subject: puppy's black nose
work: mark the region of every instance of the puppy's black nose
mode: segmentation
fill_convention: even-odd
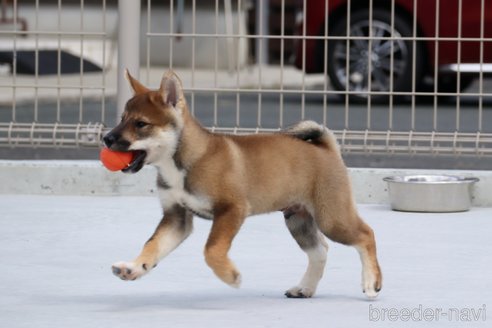
[[[103,140],[106,146],[107,147],[109,148],[115,143],[116,139],[115,135],[112,133],[108,133],[107,135],[103,137]]]

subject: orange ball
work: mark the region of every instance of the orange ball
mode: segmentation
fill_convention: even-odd
[[[113,151],[105,147],[101,149],[100,155],[100,159],[102,163],[108,170],[113,171],[118,171],[123,169],[127,167],[132,161],[134,157],[134,152],[125,152]]]

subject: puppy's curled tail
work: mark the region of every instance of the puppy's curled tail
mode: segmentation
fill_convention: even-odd
[[[289,127],[282,131],[282,133],[289,135],[293,137],[316,145],[321,147],[339,152],[339,148],[338,144],[334,135],[330,130],[314,121],[302,121],[290,127]]]

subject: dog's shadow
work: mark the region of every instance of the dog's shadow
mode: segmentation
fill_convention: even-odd
[[[163,292],[147,293],[96,294],[94,295],[75,295],[71,296],[65,295],[56,296],[57,300],[50,296],[50,301],[84,307],[89,307],[93,308],[95,312],[131,312],[154,311],[158,310],[163,311],[167,310],[180,311],[213,311],[225,312],[243,308],[245,304],[259,304],[266,303],[270,304],[280,302],[317,302],[326,303],[355,302],[359,303],[368,301],[365,297],[343,295],[321,294],[309,299],[291,298],[287,298],[280,293],[276,294],[254,293],[240,294],[217,292],[190,292],[186,293],[174,291],[167,293]]]
[[[228,308],[230,305],[244,301],[244,298],[237,296],[213,294],[187,293],[177,292],[173,291],[168,293],[164,292],[144,293],[131,293],[83,295],[76,295],[70,296],[66,295],[56,296],[57,300],[50,297],[51,302],[56,302],[78,306],[95,308],[95,311],[108,312],[149,311],[155,311],[156,309],[191,310],[211,310],[223,310],[226,303]]]

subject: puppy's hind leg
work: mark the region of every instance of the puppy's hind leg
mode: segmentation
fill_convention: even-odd
[[[192,220],[192,214],[184,208],[178,205],[175,205],[170,208],[164,210],[164,216],[150,239],[145,244],[139,256],[134,260],[130,262],[118,262],[112,265],[112,270],[114,274],[123,280],[135,280],[146,274],[155,267],[160,260],[176,248],[185,239],[189,236],[193,229]]]
[[[376,252],[376,245],[373,230],[361,220],[361,223],[359,227],[359,231],[357,241],[353,244],[360,256],[362,264],[362,285],[363,291],[368,298],[376,298],[382,287],[382,275],[380,267],[378,263]]]
[[[382,274],[378,263],[376,251],[376,244],[373,230],[359,217],[354,208],[348,206],[343,209],[332,206],[330,214],[326,211],[317,211],[320,213],[316,217],[319,228],[330,240],[355,247],[359,253],[362,264],[362,289],[368,298],[375,298],[378,294],[382,287]],[[352,208],[348,212],[346,208]]]
[[[318,284],[323,274],[327,256],[328,246],[324,237],[318,229],[311,214],[304,208],[299,206],[294,206],[284,210],[285,221],[289,231],[303,251],[305,251],[308,257],[308,266],[304,275],[299,284],[286,291],[285,295],[290,298],[308,298],[314,295]]]

